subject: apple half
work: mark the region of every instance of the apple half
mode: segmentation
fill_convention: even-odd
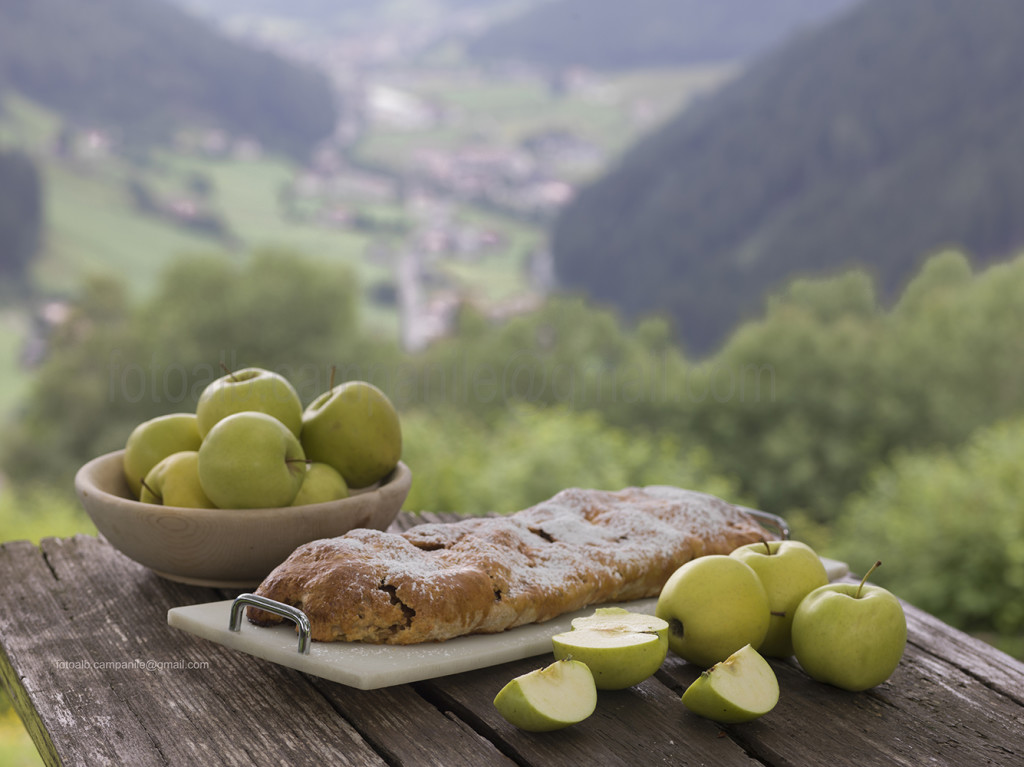
[[[693,713],[720,723],[729,724],[747,722],[766,714],[774,708],[779,699],[779,687],[776,675],[770,665],[752,646],[748,644],[701,674],[683,693],[682,702]]]
[[[572,658],[587,665],[593,676],[597,689],[611,690],[628,688],[647,679],[660,668],[668,652],[668,622],[654,616],[630,612],[622,608],[596,608],[594,615],[577,618],[572,621],[572,630],[552,636],[553,651],[556,659]]]
[[[557,660],[552,664],[517,677],[508,682],[495,696],[494,705],[500,714],[513,725],[527,731],[538,732],[557,730],[582,721],[591,715],[596,708],[597,694],[593,676],[590,670],[584,663],[573,660]]]

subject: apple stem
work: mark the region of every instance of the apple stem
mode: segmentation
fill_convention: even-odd
[[[882,565],[881,561],[876,561],[863,577],[859,585],[856,593],[855,598],[860,598],[861,591],[868,578],[874,571],[876,569]]]
[[[336,365],[332,365],[330,371],[329,384],[328,391],[333,391],[335,378],[336,369]]]
[[[144,478],[140,478],[140,483],[141,487],[147,490],[155,497],[160,497],[153,489],[149,487]]]
[[[783,617],[783,619],[786,615],[786,611],[772,611],[771,610],[770,615],[778,617]]]
[[[233,371],[227,367],[227,366],[222,360],[219,365],[224,371],[232,380],[237,382],[237,378],[235,376]]]
[[[765,547],[767,555],[771,555],[772,551],[770,546],[767,540],[763,537],[761,537],[761,541]]]

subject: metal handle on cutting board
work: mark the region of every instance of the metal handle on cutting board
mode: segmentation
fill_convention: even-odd
[[[240,631],[242,610],[244,606],[250,605],[292,621],[297,625],[299,633],[298,652],[302,654],[310,654],[311,628],[308,617],[298,608],[264,597],[249,593],[238,596],[233,602],[230,615],[229,630],[236,632]]]
[[[745,507],[740,507],[743,511],[756,518],[759,522],[766,523],[774,529],[782,540],[788,540],[790,537],[790,529],[785,519],[780,516],[771,513]]]

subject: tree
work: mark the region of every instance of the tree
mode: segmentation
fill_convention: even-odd
[[[793,509],[805,509],[816,519],[831,519],[845,494],[856,489],[863,473],[880,459],[891,442],[889,414],[899,412],[901,400],[877,365],[876,349],[885,342],[884,322],[869,279],[860,272],[831,280],[795,282],[786,293],[774,298],[763,321],[748,323],[734,335],[719,354],[695,370],[689,390],[700,393],[675,429],[689,433],[708,447],[719,470],[739,477],[744,491],[754,496],[765,510],[788,515]]]
[[[980,429],[967,443],[954,449],[900,451],[888,466],[874,472],[866,488],[851,501],[838,526],[831,553],[849,562],[854,571],[863,572],[876,558],[884,562],[872,578],[912,603],[967,631],[1020,637],[1024,631],[1024,604],[1019,597],[1024,589],[1024,485],[1024,421],[1018,418]]]
[[[123,398],[116,396],[115,362],[120,358],[136,359],[139,346],[133,333],[134,317],[123,285],[113,279],[99,278],[87,282],[66,320],[50,336],[47,358],[33,379],[27,400],[17,413],[3,444],[0,460],[3,472],[12,482],[27,484],[36,481],[70,489],[74,470],[88,459],[122,446],[130,428],[133,408]]]
[[[690,390],[708,393],[689,410],[666,419],[667,425],[709,447],[718,470],[739,478],[742,490],[770,510],[787,515],[799,510],[820,523],[836,519],[846,496],[860,490],[869,472],[898,450],[960,444],[977,428],[1024,411],[1024,357],[1019,330],[1024,324],[1024,256],[973,274],[964,255],[949,251],[930,258],[893,310],[885,311],[874,298],[872,281],[857,272],[833,280],[799,281],[773,300],[764,319],[744,325],[711,360],[692,370]]]
[[[182,405],[192,405],[200,387],[222,374],[221,365],[234,369],[252,365],[278,370],[295,383],[306,402],[327,387],[331,365],[344,367],[355,358],[367,363],[387,346],[370,349],[359,328],[359,287],[351,270],[318,264],[287,250],[265,250],[258,252],[242,264],[218,255],[200,255],[179,258],[164,274],[154,298],[140,309],[140,329],[150,350],[143,364],[162,379],[188,381],[187,392],[183,397],[172,392]]]
[[[215,128],[259,141],[264,147],[305,160],[316,143],[331,135],[337,116],[336,100],[327,75],[231,38],[204,21],[169,3],[104,0],[84,4],[75,0],[36,0],[0,3],[0,79],[30,98],[80,123],[117,129],[126,144],[136,146],[172,138],[175,129]]]
[[[27,154],[18,150],[0,151],[0,274],[7,280],[21,281],[31,260],[39,249],[42,237],[43,215],[43,186],[40,174],[35,164]]]
[[[1024,17],[1016,0],[990,0],[980,5],[946,0],[873,0],[856,4],[840,20],[796,36],[699,102],[692,104],[628,149],[607,173],[584,188],[561,212],[550,237],[559,283],[620,307],[627,316],[637,317],[656,308],[670,311],[689,350],[711,356],[738,326],[761,312],[765,296],[782,288],[796,275],[830,276],[850,268],[869,267],[883,301],[892,302],[917,271],[924,254],[952,243],[966,248],[977,265],[1003,260],[1024,242],[1024,131],[1011,129],[1024,123],[1024,103],[1017,97],[1024,60]],[[776,13],[778,3],[757,4],[762,12]],[[635,4],[620,4],[622,13],[633,13]],[[566,2],[538,6],[552,12]]]
[[[499,324],[491,323],[470,309],[463,311],[455,336],[425,351],[411,361],[412,373],[419,385],[411,394],[409,403],[456,402],[462,408],[482,417],[500,412],[516,402],[567,407],[580,410],[597,410],[613,425],[636,427],[656,426],[662,406],[677,392],[674,383],[686,362],[671,342],[666,321],[652,317],[634,328],[624,325],[619,315],[576,298],[562,297],[549,300],[536,311]]]
[[[429,411],[421,409],[403,414],[404,460],[413,468],[415,479],[405,507],[414,510],[436,510],[475,514],[515,511],[545,500],[566,487],[578,487],[613,490],[652,484],[678,485],[739,501],[736,483],[713,471],[707,451],[664,435],[642,434],[607,425],[596,411],[578,412],[565,405],[541,407],[515,402],[486,424],[456,408]]]
[[[179,258],[162,277],[155,297],[144,303],[132,303],[123,285],[113,279],[91,280],[76,301],[69,319],[54,336],[45,362],[36,375],[27,400],[16,419],[0,459],[4,473],[18,481],[44,480],[70,489],[72,474],[82,463],[98,455],[122,447],[132,427],[156,415],[192,410],[204,386],[224,373],[222,365],[232,369],[253,365],[277,370],[290,378],[306,402],[328,387],[332,368],[359,359],[370,369],[387,369],[393,346],[368,337],[358,328],[357,287],[349,270],[322,265],[287,251],[264,251],[239,264],[215,254]]]

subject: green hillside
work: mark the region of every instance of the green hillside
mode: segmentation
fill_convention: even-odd
[[[75,295],[87,277],[110,274],[124,281],[133,293],[147,294],[167,265],[184,253],[232,251],[240,260],[248,249],[285,244],[327,262],[360,263],[358,274],[368,284],[381,277],[384,268],[360,262],[372,235],[366,233],[327,228],[314,222],[294,221],[282,216],[277,195],[281,185],[294,177],[295,167],[286,159],[272,156],[210,159],[167,149],[151,149],[141,163],[113,152],[96,156],[63,157],[52,150],[62,123],[59,115],[24,98],[10,94],[0,102],[0,149],[18,147],[33,157],[43,179],[44,219],[42,243],[30,264],[29,283],[36,295]],[[208,189],[201,201],[209,215],[219,222],[224,235],[188,226],[187,222],[141,210],[131,194],[132,184],[139,184],[164,199],[199,199],[193,187],[199,178]]]
[[[1024,16],[1015,0],[990,0],[976,5],[952,0],[870,0],[836,22],[754,63],[744,74],[631,149],[611,172],[582,192],[557,223],[553,236],[557,275],[568,289],[581,289],[632,314],[668,310],[689,349],[704,353],[715,347],[740,320],[759,313],[765,293],[795,275],[832,273],[859,264],[875,275],[883,298],[892,298],[928,253],[946,245],[963,246],[981,263],[1003,258],[1024,241],[1024,219],[1015,213],[1024,205],[1024,120],[1020,72],[1024,71]]]
[[[481,33],[468,47],[469,54],[480,60],[516,60],[549,67],[586,66],[602,70],[742,60],[768,49],[790,35],[830,17],[852,5],[857,0],[721,0],[636,0],[626,3],[615,0],[558,0],[534,5],[528,11]]]
[[[176,7],[157,0],[36,0],[0,3],[0,89],[15,89],[76,123],[116,128],[132,140],[164,139],[177,127],[203,125],[254,138],[273,150],[304,156],[313,144],[331,132],[336,117],[333,95],[325,77],[234,41]]]

